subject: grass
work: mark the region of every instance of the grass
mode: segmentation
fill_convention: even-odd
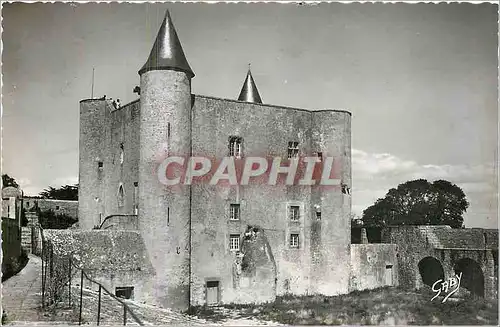
[[[231,304],[218,307],[192,307],[188,313],[210,321],[216,322],[237,316],[242,318],[249,317],[286,324],[301,325],[376,325],[380,324],[399,325],[498,325],[498,301],[470,298],[442,303],[438,300],[430,301],[434,294],[430,290],[410,291],[394,288],[381,288],[373,290],[353,292],[349,294],[331,297],[321,296],[288,296],[278,297],[275,302],[258,305],[245,305]]]

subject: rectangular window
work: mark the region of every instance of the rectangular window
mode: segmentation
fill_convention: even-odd
[[[103,163],[104,162],[100,161],[98,163],[98,168],[103,168]]]
[[[55,209],[58,210],[60,209],[60,206],[56,206]]]
[[[132,299],[133,295],[133,287],[116,287],[115,289],[115,293],[116,297],[126,299]]]
[[[133,199],[134,203],[133,205],[134,209],[134,214],[137,215],[138,213],[138,182],[134,182],[134,195]]]
[[[230,251],[239,251],[240,241],[240,235],[238,234],[231,234],[230,237]]]
[[[231,136],[229,139],[229,156],[239,158],[241,158],[242,154],[242,144],[243,140],[241,137]]]
[[[240,205],[238,204],[231,204],[230,207],[230,220],[240,220]]]
[[[293,142],[288,142],[288,158],[297,158],[299,153],[298,142],[291,141]]]
[[[291,234],[290,237],[290,247],[293,248],[299,248],[299,234]]]
[[[290,220],[295,221],[299,221],[300,217],[300,207],[298,206],[290,206],[289,209],[289,216]]]
[[[322,152],[317,152],[317,155],[320,161],[324,160],[323,159],[323,155]]]
[[[15,212],[16,214],[16,199],[15,197],[11,197],[9,198],[8,213],[8,218],[15,219],[16,217]]]
[[[321,213],[322,212],[318,211],[316,213],[316,218],[317,220],[321,220]]]

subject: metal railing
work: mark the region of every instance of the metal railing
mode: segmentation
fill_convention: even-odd
[[[78,274],[80,275],[78,313],[78,324],[81,325],[83,321],[83,310],[84,306],[83,301],[84,281],[95,284],[99,287],[96,320],[98,326],[101,321],[102,292],[104,291],[114,301],[118,302],[123,308],[123,325],[127,325],[128,313],[138,325],[143,326],[144,324],[128,305],[121,299],[111,292],[99,282],[89,276],[87,272],[73,263],[73,254],[67,254],[63,256],[54,253],[54,247],[52,243],[45,238],[43,229],[40,227],[42,239],[42,249],[41,253],[42,265],[42,277],[41,281],[42,287],[41,293],[42,297],[42,310],[47,310],[50,308],[55,308],[63,302],[65,292],[67,286],[68,298],[68,307],[74,309],[75,302],[72,304],[72,281]]]
[[[100,224],[97,229],[102,229],[102,228],[107,221],[113,219],[111,218],[124,217],[137,217],[137,215],[135,214],[112,214],[114,215],[109,215],[104,218]],[[105,228],[106,229],[112,226],[112,225]]]

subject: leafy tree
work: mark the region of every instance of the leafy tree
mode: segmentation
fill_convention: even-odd
[[[465,195],[462,189],[456,185],[444,180],[440,180],[430,183],[426,180],[422,179],[418,179],[401,184],[396,188],[390,189],[384,198],[378,200],[364,211],[362,218],[364,225],[374,227],[381,227],[389,225],[448,225],[454,228],[463,228],[463,213],[465,213],[469,205]]]
[[[47,199],[68,200],[78,200],[78,184],[74,185],[66,185],[59,188],[55,188],[51,186],[43,191],[38,194],[43,198]]]
[[[2,177],[2,188],[9,187],[7,186],[19,187],[18,183],[15,180],[15,179],[6,174],[3,174]]]

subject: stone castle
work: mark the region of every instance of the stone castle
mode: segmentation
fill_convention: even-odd
[[[140,98],[121,107],[107,98],[80,100],[79,231],[47,231],[47,239],[71,252],[80,267],[102,285],[135,300],[181,310],[193,305],[262,302],[272,301],[279,295],[343,294],[353,290],[400,285],[415,288],[430,286],[436,279],[453,276],[458,271],[465,271],[464,285],[481,296],[497,297],[498,231],[460,230],[430,226],[396,227],[387,229],[377,241],[351,242],[351,114],[343,110],[310,110],[264,104],[249,69],[237,101],[191,94],[191,81],[195,75],[188,63],[170,16],[167,12],[146,63],[139,71],[141,85],[134,90]],[[334,172],[341,184],[335,187],[272,185],[225,185],[195,184],[167,187],[161,183],[157,172],[162,160],[171,155],[183,157],[200,156],[208,158],[282,157],[284,162],[301,156],[334,157]],[[480,237],[480,241],[466,242],[461,239],[470,240]]]
[[[339,187],[332,188],[258,185],[239,186],[183,185],[173,191],[159,182],[155,169],[163,155],[171,153],[187,157],[194,154],[211,158],[257,156],[267,155],[288,158],[298,156],[330,156],[337,160],[337,173],[345,189],[351,186],[351,113],[341,110],[310,110],[263,104],[249,69],[238,100],[216,98],[191,94],[191,81],[195,75],[187,61],[170,16],[167,12],[145,65],[140,70],[140,99],[119,107],[104,99],[87,99],[80,102],[79,224],[82,229],[102,228],[136,231],[141,236],[154,273],[148,286],[134,287],[135,298],[144,293],[163,306],[184,309],[190,304],[271,301],[280,294],[333,294],[348,293],[350,250],[350,195]]]

